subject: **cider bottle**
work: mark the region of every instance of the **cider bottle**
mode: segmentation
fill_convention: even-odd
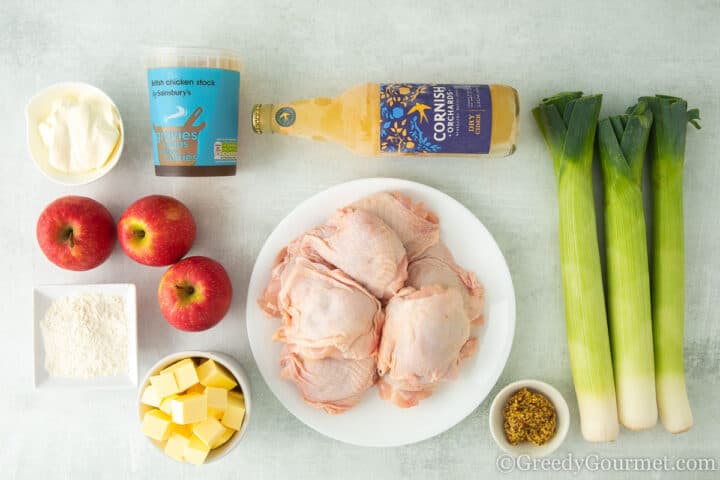
[[[277,133],[339,143],[361,155],[488,155],[501,156],[513,154],[516,145],[519,104],[517,90],[505,85],[482,85],[397,83],[387,84],[367,83],[350,88],[336,98],[319,97],[280,104],[255,104],[252,113],[252,128],[257,133]]]

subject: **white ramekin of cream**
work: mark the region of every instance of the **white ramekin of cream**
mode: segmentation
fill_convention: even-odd
[[[91,182],[101,177],[114,167],[121,155],[124,142],[124,133],[122,119],[116,106],[109,96],[99,89],[91,85],[78,82],[66,82],[51,85],[39,92],[27,103],[26,114],[28,147],[33,160],[42,173],[55,182],[65,185],[79,185]]]

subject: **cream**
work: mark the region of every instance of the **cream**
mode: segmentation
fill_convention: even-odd
[[[47,151],[47,162],[56,170],[67,173],[83,173],[101,169],[108,161],[117,147],[121,137],[120,116],[113,104],[99,95],[81,94],[69,90],[65,92],[60,92],[54,99],[49,99],[48,115],[36,126],[39,136]]]

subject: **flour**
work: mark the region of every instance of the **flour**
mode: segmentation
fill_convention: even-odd
[[[117,375],[126,373],[128,366],[127,350],[128,336],[127,320],[124,311],[124,303],[122,297],[102,294],[82,294],[58,299],[52,303],[41,322],[41,328],[45,350],[45,368],[52,377],[86,378]]]

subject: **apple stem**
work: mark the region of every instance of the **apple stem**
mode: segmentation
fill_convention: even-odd
[[[143,230],[134,230],[133,233],[134,237],[141,239],[145,237],[145,231]]]
[[[189,285],[175,285],[176,289],[180,290],[179,294],[185,298],[186,298],[190,296],[195,292],[195,288],[193,286]]]
[[[72,228],[68,228],[65,233],[64,237],[64,241],[69,242],[70,248],[74,248],[75,243],[74,242],[74,237],[73,230]]]

